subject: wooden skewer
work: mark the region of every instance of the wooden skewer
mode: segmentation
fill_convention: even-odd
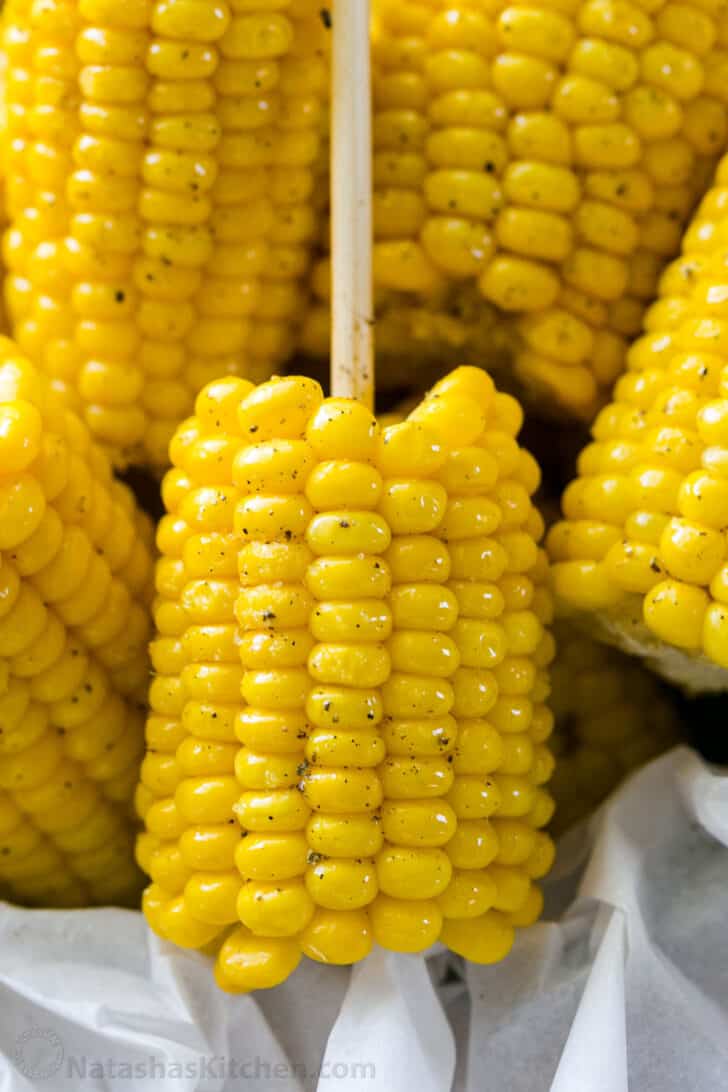
[[[333,12],[333,41],[331,103],[332,298],[331,393],[338,397],[355,397],[373,409],[374,387],[372,262],[371,90],[370,53],[370,0],[335,0]]]

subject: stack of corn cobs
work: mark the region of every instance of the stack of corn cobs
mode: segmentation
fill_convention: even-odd
[[[5,0],[4,260],[8,337],[0,340],[0,896],[31,906],[138,905],[146,872],[143,910],[152,929],[175,944],[214,955],[218,985],[239,992],[277,985],[306,957],[334,965],[359,962],[372,948],[424,952],[437,942],[477,963],[499,961],[542,910],[539,883],[555,856],[552,837],[597,804],[626,772],[673,743],[680,729],[668,689],[630,653],[690,693],[728,690],[728,162],[728,30],[720,0],[556,0],[509,5],[493,0],[375,0],[373,13],[374,277],[379,386],[415,395],[409,406],[377,418],[357,400],[326,396],[305,362],[326,353],[330,320],[328,102],[332,8],[309,0]],[[529,415],[594,429],[543,548],[539,462],[518,443],[524,404]],[[131,468],[160,482],[165,511],[155,533],[133,494],[114,474]]]

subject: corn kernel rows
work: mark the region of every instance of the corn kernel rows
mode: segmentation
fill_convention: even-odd
[[[0,370],[3,479],[0,483],[2,602],[0,622],[1,697],[0,780],[4,817],[0,872],[16,898],[41,903],[83,904],[132,898],[139,881],[133,862],[130,806],[143,745],[140,701],[146,689],[148,624],[145,607],[151,575],[150,528],[125,487],[113,481],[107,461],[90,442],[87,429],[52,397],[39,376],[5,339]]]
[[[564,521],[555,525],[549,535],[549,549],[555,561],[555,588],[565,603],[578,611],[595,612],[614,640],[633,640],[638,651],[658,660],[668,646],[686,652],[693,665],[677,654],[662,667],[688,686],[724,687],[724,671],[709,668],[728,666],[725,528],[728,524],[728,494],[725,482],[725,366],[728,337],[723,311],[725,264],[723,252],[728,163],[722,160],[714,186],[705,197],[685,237],[683,256],[671,265],[662,277],[660,297],[647,314],[647,333],[629,349],[628,370],[615,387],[614,400],[596,419],[592,443],[580,454],[578,479],[567,488],[563,500]],[[696,656],[707,671],[705,678],[695,677]]]
[[[615,0],[570,1],[554,9],[533,3],[518,6],[383,0],[378,7],[374,39],[375,248],[374,268],[388,369],[392,337],[395,374],[398,336],[400,353],[438,352],[446,356],[480,353],[490,367],[508,365],[522,388],[586,417],[622,369],[628,337],[637,333],[664,261],[677,251],[683,223],[705,186],[726,137],[725,59],[714,5],[655,1],[646,8]],[[496,353],[488,352],[487,335],[494,318],[493,304],[509,329]],[[318,311],[307,324],[303,343],[314,352],[325,328]],[[324,265],[314,276],[314,291],[327,299],[328,273]]]
[[[557,833],[563,831],[593,810],[627,774],[672,745],[679,738],[677,717],[667,695],[652,675],[617,651],[591,641],[568,623],[562,622],[556,625],[558,653],[551,670],[553,688],[551,703],[555,718],[555,727],[551,745],[558,762],[549,788],[556,802],[555,818],[551,828]]]

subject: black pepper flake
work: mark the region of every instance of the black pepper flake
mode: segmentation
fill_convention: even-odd
[[[331,9],[324,7],[319,12],[322,24],[327,30],[332,28],[332,22],[333,24]]]

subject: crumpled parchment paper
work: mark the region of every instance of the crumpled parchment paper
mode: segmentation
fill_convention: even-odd
[[[511,955],[500,966],[474,967],[437,949],[426,958],[378,952],[352,971],[305,962],[285,986],[253,996],[232,998],[217,991],[205,957],[175,950],[149,933],[140,914],[117,910],[29,912],[0,903],[0,1092],[433,1092],[721,1092],[728,1089],[728,772],[707,767],[694,753],[681,746],[633,776],[588,824],[564,838],[548,888],[546,921],[521,934]]]

